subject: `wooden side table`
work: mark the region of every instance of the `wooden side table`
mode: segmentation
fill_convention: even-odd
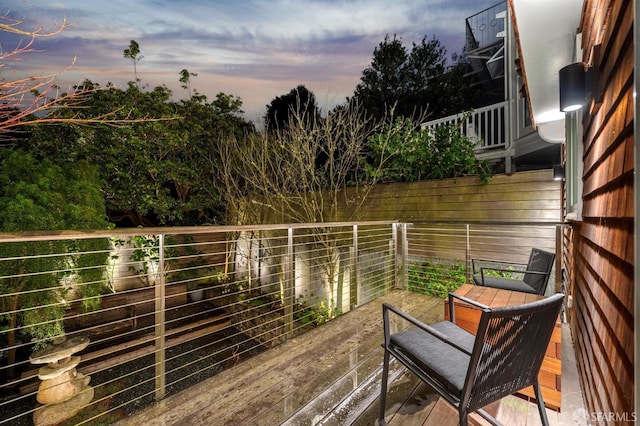
[[[549,408],[560,411],[561,405],[561,329],[560,316],[557,321],[538,376],[545,404]],[[531,302],[544,298],[543,296],[468,284],[463,284],[455,293],[491,307],[509,306]],[[480,310],[461,301],[455,300],[456,324],[475,335],[480,317]],[[520,392],[527,397],[534,398],[533,388],[529,387]],[[445,319],[449,319],[448,300],[445,300]]]

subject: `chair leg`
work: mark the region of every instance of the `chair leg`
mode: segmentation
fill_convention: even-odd
[[[379,409],[379,425],[386,425],[385,418],[386,400],[386,396],[388,383],[388,375],[390,356],[387,350],[385,348],[384,352],[383,363],[383,368],[381,382],[380,406]]]
[[[533,386],[534,387],[535,395],[541,419],[543,426],[549,426],[549,421],[547,416],[546,409],[543,398],[542,393],[537,379]]]
[[[488,422],[492,425],[497,426],[501,426],[502,424],[493,416],[483,409],[478,409],[476,412]]]
[[[459,425],[462,426],[468,426],[468,414],[465,410],[459,409]]]

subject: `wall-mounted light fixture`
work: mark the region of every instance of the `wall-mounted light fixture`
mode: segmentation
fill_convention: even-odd
[[[577,110],[583,107],[586,101],[585,78],[585,69],[583,63],[574,63],[562,68],[559,72],[560,106],[560,110],[564,112],[568,112]]]
[[[553,168],[553,180],[558,181],[563,180],[565,176],[564,169],[565,168],[561,165],[554,165]]]

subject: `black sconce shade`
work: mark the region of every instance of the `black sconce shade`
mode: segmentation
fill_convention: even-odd
[[[554,165],[553,168],[553,180],[557,180],[556,181],[564,179],[564,167],[561,165]]]
[[[564,112],[574,111],[584,106],[586,94],[585,93],[585,70],[582,63],[574,63],[562,68],[559,72],[560,106],[560,110]]]

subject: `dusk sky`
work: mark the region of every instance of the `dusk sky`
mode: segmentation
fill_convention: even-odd
[[[178,72],[185,68],[198,75],[191,80],[191,87],[212,100],[219,91],[242,98],[246,118],[257,123],[264,114],[265,106],[275,97],[286,93],[301,83],[316,95],[319,104],[325,110],[343,102],[352,95],[364,69],[370,65],[373,51],[386,35],[398,35],[410,51],[412,42],[435,36],[447,50],[447,57],[461,52],[464,44],[465,18],[499,2],[494,0],[228,0],[3,0],[1,13],[15,19],[25,19],[24,28],[52,28],[66,18],[73,26],[55,37],[39,39],[35,45],[37,52],[24,55],[22,62],[6,62],[0,76],[5,79],[61,71],[68,67],[76,56],[76,64],[58,78],[59,85],[64,87],[87,78],[102,85],[111,82],[121,88],[134,79],[132,61],[122,56],[132,39],[138,41],[143,58],[138,64],[138,78],[151,88],[163,84],[172,89],[175,100],[186,97],[187,93],[180,86]],[[0,44],[3,52],[15,49],[20,40],[0,32]]]

